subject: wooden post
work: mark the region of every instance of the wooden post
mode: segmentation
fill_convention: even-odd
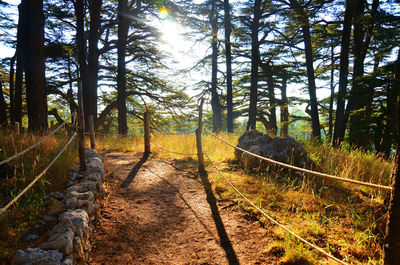
[[[20,129],[19,122],[15,122],[14,125],[14,133],[17,135],[21,134],[20,133]]]
[[[147,108],[144,114],[144,138],[145,152],[146,154],[151,153],[150,146],[150,129],[149,118],[150,114]]]
[[[84,135],[85,130],[84,115],[83,110],[82,89],[82,84],[80,79],[78,82],[78,129],[79,153],[80,167],[80,171],[85,171],[87,170],[85,154],[85,149],[84,151],[85,146],[85,142]]]
[[[196,130],[196,143],[197,147],[198,165],[198,170],[200,174],[204,174],[205,172],[204,160],[204,156],[202,148],[202,139],[201,137],[203,125],[202,118],[202,112],[204,100],[203,97],[200,102],[199,108],[199,112],[198,127]]]
[[[50,131],[53,131],[54,129],[54,121],[52,121],[54,120],[50,121]]]
[[[95,134],[94,125],[93,116],[91,115],[88,116],[89,125],[90,137],[91,149],[95,149]]]

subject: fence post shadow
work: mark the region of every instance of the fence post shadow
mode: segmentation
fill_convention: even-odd
[[[120,186],[120,188],[127,188],[134,179],[136,176],[141,167],[148,159],[150,155],[149,153],[144,153],[142,157],[136,165],[135,165],[126,178]]]
[[[206,198],[211,210],[214,222],[215,223],[220,240],[220,246],[224,249],[229,265],[238,265],[239,263],[235,252],[233,248],[227,233],[223,222],[218,209],[217,203],[217,199],[216,199],[211,187],[211,183],[209,181],[207,172],[201,172],[200,175],[203,186],[206,193]]]

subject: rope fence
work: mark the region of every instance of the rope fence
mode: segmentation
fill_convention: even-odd
[[[42,176],[46,174],[49,169],[63,153],[71,143],[74,139],[76,137],[77,133],[75,132],[72,137],[71,137],[67,143],[57,155],[43,171],[24,189],[14,198],[10,201],[7,205],[0,209],[0,216],[5,213],[8,208],[10,207],[16,202],[39,180]]]
[[[161,149],[167,152],[180,155],[191,156],[197,155],[197,153],[182,153],[169,150],[153,142],[152,143],[152,144]]]
[[[236,149],[255,157],[271,163],[295,170],[310,174],[317,176],[335,180],[349,183],[378,189],[382,190],[391,191],[393,188],[389,186],[385,186],[383,185],[366,182],[350,179],[336,176],[311,170],[306,169],[291,165],[281,162],[268,158],[258,155],[236,146],[222,139],[207,129],[205,129],[208,133],[217,139],[230,146]]]
[[[60,125],[55,129],[47,135],[41,139],[41,140],[30,146],[24,150],[18,153],[17,153],[10,157],[4,160],[0,161],[0,165],[6,164],[7,163],[23,155],[29,151],[37,147],[38,146],[47,139],[52,136],[66,124],[67,120],[68,120],[75,115],[75,112],[74,112]]]
[[[209,155],[208,156],[207,152],[204,153],[212,165],[226,182],[234,189],[237,194],[238,194],[247,202],[254,208],[260,212],[263,215],[271,222],[277,225],[287,232],[295,237],[312,248],[318,251],[322,254],[335,261],[339,263],[339,264],[348,265],[348,264],[335,257],[323,249],[317,246],[296,234],[283,225],[281,224],[257,206],[249,199],[234,186],[222,173],[211,159]]]

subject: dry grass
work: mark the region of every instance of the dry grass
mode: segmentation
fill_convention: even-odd
[[[229,180],[250,199],[283,224],[296,233],[341,259],[351,264],[380,264],[383,255],[382,244],[387,211],[382,203],[385,196],[385,192],[377,192],[368,188],[356,187],[346,184],[326,182],[322,189],[315,190],[312,179],[300,186],[290,177],[278,172],[268,172],[264,171],[250,172],[237,168],[235,164],[230,163],[234,157],[233,149],[209,135],[203,135],[203,148],[211,157]],[[356,150],[334,149],[327,144],[317,145],[308,143],[304,146],[319,170],[323,172],[345,177],[386,185],[390,184],[390,175],[393,165],[390,161],[386,161],[370,153],[366,153]],[[326,257],[310,249],[290,236],[282,229],[271,225],[268,220],[246,204],[226,183],[213,167],[208,162],[207,169],[215,191],[221,199],[230,199],[236,201],[239,206],[257,216],[260,222],[265,224],[268,233],[276,241],[272,245],[270,253],[281,259],[282,264],[333,264]],[[196,153],[195,135],[152,135],[152,141],[171,151],[186,153]],[[143,152],[143,139],[139,138],[123,138],[120,143],[118,138],[100,140],[102,148],[126,151]],[[152,145],[153,155],[160,158],[171,159],[183,159],[187,156],[171,154]],[[218,135],[231,143],[237,144],[238,136],[233,134],[222,134]],[[367,192],[371,197],[365,196]]]
[[[15,249],[27,246],[20,238],[26,230],[44,216],[45,210],[43,197],[52,191],[63,190],[67,179],[67,173],[77,161],[77,149],[73,143],[69,147],[42,178],[16,203],[11,207],[9,212],[4,216],[0,217],[0,239],[0,263],[4,262],[7,263],[12,256]],[[6,169],[3,165],[0,186],[0,207],[4,206],[24,188],[50,163],[67,142],[70,136],[66,135],[60,135],[50,138],[43,142],[37,149],[30,151],[23,156],[8,163]],[[4,159],[26,148],[41,139],[43,136],[5,134],[0,134],[0,158]]]

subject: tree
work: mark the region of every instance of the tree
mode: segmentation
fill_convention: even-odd
[[[127,38],[129,29],[127,0],[119,0],[118,3],[118,73],[117,80],[118,102],[118,130],[120,135],[127,135],[126,105],[126,65],[125,58]]]
[[[305,48],[306,63],[308,84],[308,89],[310,100],[311,109],[312,131],[312,136],[317,139],[320,139],[321,136],[320,131],[320,124],[318,110],[318,105],[316,93],[315,74],[313,63],[314,63],[313,56],[313,49],[311,39],[310,27],[309,18],[304,8],[299,3],[297,0],[290,0],[290,3],[293,9],[296,14],[300,24],[303,35],[304,46]]]
[[[252,129],[256,129],[257,110],[258,76],[258,65],[260,56],[258,35],[259,33],[259,25],[262,12],[261,7],[262,0],[255,0],[254,2],[253,15],[253,19],[251,23],[251,78],[250,95],[249,110],[248,115],[247,130]]]
[[[220,102],[219,95],[217,89],[217,83],[218,61],[218,13],[216,0],[211,0],[211,11],[209,15],[209,21],[212,29],[211,33],[212,35],[212,39],[211,43],[212,47],[212,60],[211,67],[212,65],[211,78],[211,104],[213,112],[213,131],[218,132],[222,130],[222,107]]]
[[[101,32],[101,22],[100,17],[102,6],[102,0],[88,0],[88,4],[90,17],[90,27],[88,41],[89,41],[88,56],[88,69],[87,67],[88,89],[89,99],[86,104],[88,104],[87,110],[90,111],[86,114],[93,116],[94,123],[96,123],[97,115],[97,92],[98,80],[99,58],[99,54],[98,43],[100,38]]]
[[[21,4],[22,14],[23,14],[22,19],[23,35],[22,40],[26,87],[29,130],[35,132],[42,132],[46,130],[48,126],[47,117],[47,101],[46,90],[45,67],[44,38],[44,23],[43,0],[23,0]]]
[[[389,208],[389,216],[386,229],[386,233],[384,247],[384,265],[394,265],[399,263],[400,257],[400,241],[398,240],[400,235],[400,169],[400,134],[398,134],[396,155],[395,162],[395,167],[393,171],[392,178],[393,182],[392,185],[393,189],[391,193]],[[400,91],[400,49],[399,47],[398,55],[395,68],[394,81],[393,85],[395,90]],[[397,109],[398,113],[397,113],[400,118],[400,107],[398,104]],[[400,124],[397,120],[398,131],[400,131]]]
[[[227,129],[229,133],[233,133],[233,111],[232,78],[232,65],[231,42],[230,38],[231,32],[231,22],[230,9],[229,0],[224,0],[224,18],[225,40],[225,44],[226,66],[226,75],[227,97]]]

